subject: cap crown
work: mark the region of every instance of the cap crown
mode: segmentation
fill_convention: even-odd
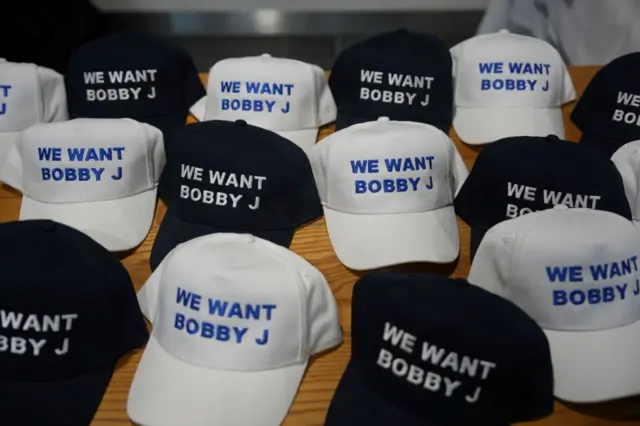
[[[12,149],[0,175],[3,181],[20,190],[29,197],[42,202],[59,203],[90,202],[112,200],[131,196],[155,187],[165,162],[165,156],[162,133],[154,127],[128,119],[76,119],[70,121],[38,124],[27,129]]]
[[[192,91],[191,80],[182,75],[193,67],[183,57],[185,53],[157,38],[132,32],[122,32],[95,39],[79,48],[71,57],[65,75],[65,79],[68,95],[70,117],[116,118],[129,117],[142,121],[146,118],[177,113],[184,114]],[[201,83],[199,89],[203,91]]]
[[[352,126],[330,135],[312,149],[310,156],[318,191],[323,204],[335,210],[357,214],[373,214],[406,213],[430,211],[452,204],[457,191],[466,177],[467,170],[458,152],[448,136],[433,126],[420,123],[385,121],[381,120]]]
[[[237,230],[278,229],[300,225],[320,215],[320,204],[308,158],[302,149],[272,132],[246,124],[221,121],[207,121],[188,125],[176,138],[177,142],[171,154],[171,160],[167,166],[168,206],[176,216],[185,221]]]
[[[375,36],[345,49],[338,57],[332,68],[329,83],[340,112],[374,120],[381,116],[387,116],[394,120],[402,120],[429,123],[447,132],[451,123],[453,110],[452,61],[446,45],[436,37],[414,31],[398,30]]]
[[[600,69],[590,81],[572,112],[571,119],[583,133],[589,133],[626,141],[640,139],[640,128],[638,124],[640,109],[640,83],[637,78],[637,71],[640,67],[640,53],[630,53],[613,60]]]
[[[253,125],[277,131],[299,130],[309,128],[317,128],[336,119],[336,107],[323,70],[318,66],[295,60],[262,55],[249,57],[225,59],[216,63],[210,70],[207,93],[207,101],[204,120],[216,119],[232,121],[242,119]]]
[[[121,355],[145,343],[148,338],[146,327],[136,299],[131,281],[124,267],[105,249],[84,234],[61,224],[49,221],[19,221],[0,225],[0,238],[11,243],[0,247],[0,262],[3,272],[2,295],[0,305],[0,378],[4,381],[17,381],[24,382],[62,380],[95,370],[102,367],[111,368]]]
[[[620,175],[611,161],[593,153],[580,145],[553,137],[514,137],[500,140],[485,147],[478,156],[469,176],[456,197],[455,203],[456,213],[472,227],[487,230],[499,222],[533,212],[550,208],[557,204],[563,204],[569,207],[588,208],[610,211],[631,219],[631,214]]]
[[[21,131],[41,121],[42,112],[40,86],[36,65],[23,63],[0,62],[0,132],[10,132]]]
[[[480,418],[491,424],[505,424],[551,413],[553,409],[553,382],[549,346],[541,329],[523,312],[511,303],[473,286],[460,279],[455,280],[422,274],[404,274],[382,271],[365,275],[354,287],[352,318],[352,361],[360,370],[366,385],[383,398],[406,411],[435,424],[472,424]]]
[[[562,209],[554,208],[507,221],[497,225],[486,234],[478,250],[469,275],[469,281],[513,301],[532,317],[542,328],[565,331],[595,331],[626,325],[640,319],[640,312],[638,255],[640,248],[640,235],[631,221],[613,213],[587,209]]]
[[[192,240],[179,246],[168,255],[137,295],[145,315],[154,325],[154,335],[162,347],[171,355],[185,362],[202,367],[222,370],[255,371],[272,369],[305,362],[309,356],[339,343],[342,339],[337,314],[337,308],[330,289],[322,274],[302,259],[286,249],[247,234],[214,234]]]
[[[559,53],[549,44],[536,38],[503,32],[494,34],[480,35],[462,42],[450,49],[454,64],[455,92],[455,103],[456,107],[481,108],[502,108],[511,107],[534,108],[547,108],[558,107],[576,98],[571,78]]]

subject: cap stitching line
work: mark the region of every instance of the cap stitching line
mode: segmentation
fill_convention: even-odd
[[[37,117],[38,123],[44,122],[45,110],[45,104],[47,101],[44,95],[42,85],[41,86],[39,71],[37,65],[33,64],[30,64],[34,72],[35,78],[36,89],[34,94],[37,111]]]
[[[306,293],[303,298],[299,286],[295,285],[295,290],[299,300],[298,311],[301,320],[299,330],[300,336],[296,362],[287,362],[283,364],[279,364],[271,369],[282,368],[305,362],[305,358],[303,358],[303,350],[309,351],[309,341],[308,337],[309,325],[308,317],[306,314],[308,310]],[[278,262],[294,278],[302,279],[306,286],[307,281],[297,269],[287,262],[284,256],[272,247],[256,239],[255,244],[264,249],[269,256]],[[297,256],[298,254],[292,253]]]
[[[457,149],[450,138],[446,135],[447,140],[440,138],[441,143],[445,144],[445,149],[448,157],[446,163],[447,171],[446,169],[447,188],[451,202],[441,208],[454,204],[456,192],[454,188],[453,192],[450,184],[453,179],[453,174],[452,161],[455,161],[455,153],[453,150],[457,151]]]
[[[305,67],[311,75],[312,84],[313,88],[313,94],[314,98],[312,101],[312,107],[314,110],[314,115],[313,113],[314,118],[313,129],[317,125],[318,127],[321,126],[319,118],[320,114],[319,105],[320,97],[320,93],[318,92],[319,88],[317,84],[319,81],[316,77],[314,69],[312,65]],[[307,127],[303,128],[307,130]]]
[[[513,244],[512,243],[514,256],[511,256],[509,261],[507,273],[506,281],[510,283],[514,270],[518,267],[520,263],[519,261],[521,257],[526,242],[533,228],[537,224],[537,220],[535,217],[531,224],[528,227],[526,231],[518,241],[517,232],[514,233]],[[511,292],[507,291],[507,295]],[[509,284],[508,288],[512,287]],[[507,290],[507,287],[504,288]]]

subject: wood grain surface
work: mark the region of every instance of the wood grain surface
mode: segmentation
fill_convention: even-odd
[[[349,358],[350,350],[350,304],[353,285],[361,274],[345,268],[336,257],[328,237],[323,218],[297,231],[291,249],[305,258],[319,269],[326,277],[331,286],[338,304],[340,317],[345,331],[344,342],[340,347],[315,359],[311,363],[294,404],[285,422],[284,426],[323,426],[326,411],[336,386]],[[640,425],[640,397],[593,406],[570,407],[556,402],[555,414],[543,420],[526,424],[543,426]],[[131,381],[142,352],[142,348],[121,360],[93,422],[93,426],[131,425],[126,413],[126,401]],[[166,207],[159,204],[152,229],[144,242],[134,251],[121,258],[130,274],[137,290],[150,275],[148,260],[153,240]],[[469,228],[459,220],[461,243],[461,252],[458,260],[450,265],[408,265],[397,269],[438,273],[458,277],[466,277],[469,270]],[[0,221],[9,221],[18,219],[21,196],[9,188],[3,187],[0,191]],[[596,71],[596,67],[572,67],[570,71],[578,95],[582,92]],[[452,137],[470,170],[480,148],[468,146],[460,142],[452,131]],[[574,104],[564,106],[564,119],[568,140],[577,141],[580,133],[568,118]],[[320,139],[332,133],[333,127],[321,130]],[[629,374],[640,374],[640,359],[637,371],[630,371]],[[478,419],[477,425],[483,425],[482,419]],[[206,75],[202,75],[203,80],[206,85]]]

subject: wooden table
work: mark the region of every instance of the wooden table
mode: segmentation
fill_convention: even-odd
[[[295,402],[285,422],[284,426],[323,426],[326,411],[339,379],[348,361],[350,352],[350,303],[352,288],[359,276],[340,264],[333,250],[326,231],[324,220],[320,219],[297,232],[291,249],[305,258],[318,268],[326,277],[335,295],[339,308],[340,317],[345,331],[345,341],[339,348],[312,361]],[[544,420],[529,424],[553,426],[622,425],[640,425],[640,398],[592,407],[571,407],[557,403],[554,415]],[[99,426],[131,425],[126,413],[126,401],[132,378],[143,350],[138,350],[121,361],[92,425]],[[148,259],[153,240],[165,209],[164,205],[159,205],[153,226],[147,238],[137,250],[122,260],[130,273],[136,289],[140,288],[150,274]],[[434,267],[425,265],[402,268],[450,275],[465,278],[469,270],[469,229],[460,219],[461,252],[458,261],[451,265]],[[5,187],[0,190],[0,221],[17,220],[20,206],[20,195]],[[598,68],[592,67],[575,67],[570,70],[577,93],[581,93]],[[452,137],[470,170],[480,148],[464,145],[452,132]],[[573,103],[563,110],[568,140],[577,141],[580,133],[568,119]],[[331,133],[334,129],[328,128],[321,131],[321,138]],[[640,359],[637,373],[631,370],[629,374],[640,374]]]

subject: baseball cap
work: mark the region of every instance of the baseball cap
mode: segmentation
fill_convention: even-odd
[[[79,48],[70,58],[65,76],[71,118],[130,118],[153,125],[163,131],[168,151],[172,134],[185,125],[190,106],[204,95],[205,91],[192,59],[184,50],[152,35],[133,31],[122,31],[91,40]]]
[[[591,80],[581,96],[571,114],[571,119],[582,133],[579,143],[594,149],[608,158],[625,143],[640,139],[640,83],[637,78],[637,74],[640,69],[640,53],[632,53],[618,57],[600,69]]]
[[[630,220],[610,212],[559,205],[551,209],[533,213],[500,223],[489,230],[479,247],[468,277],[469,282],[510,300],[527,312],[543,329],[550,343],[555,379],[555,396],[562,400],[577,403],[595,403],[629,396],[640,393],[640,377],[628,373],[635,370],[640,352],[637,336],[640,332],[640,302],[638,285],[640,278],[637,262],[640,245],[640,234]]]
[[[0,291],[2,302],[0,313],[1,346],[0,357],[0,407],[3,425],[62,425],[77,426],[90,424],[106,390],[119,358],[144,344],[149,336],[129,275],[120,262],[109,252],[83,233],[59,223],[47,220],[27,220],[0,224],[0,239],[9,243],[0,246],[0,263],[3,273],[3,281]]]
[[[469,173],[451,139],[436,127],[422,123],[390,120],[384,117],[376,121],[357,124],[328,136],[311,150],[310,157],[330,239],[337,256],[344,265],[357,271],[413,262],[449,263],[455,260],[459,252],[459,234],[453,205],[454,197]]]
[[[149,231],[155,212],[157,185],[165,159],[162,133],[155,127],[129,119],[74,119],[64,122],[38,124],[27,129],[18,140],[10,152],[4,167],[0,172],[0,180],[23,193],[19,220],[36,219],[51,219],[82,231],[111,251],[120,251],[132,249],[141,243]]]
[[[222,120],[233,121],[241,119],[252,125],[262,127],[279,134],[304,149],[308,149],[316,143],[319,127],[333,122],[336,117],[336,106],[324,72],[320,67],[305,62],[263,54],[259,56],[254,56],[224,59],[214,64],[210,70],[206,97],[202,99],[191,108],[192,114],[201,121],[206,120]]]
[[[154,270],[165,256],[178,244],[203,235],[218,232],[250,233],[286,247],[290,245],[296,228],[322,215],[321,206],[308,157],[301,148],[275,133],[240,121],[234,122],[217,120],[192,123],[176,135],[176,143],[162,177],[160,192],[167,207],[151,252],[150,265]]]
[[[429,123],[447,133],[451,125],[453,106],[452,58],[444,42],[437,37],[412,30],[399,29],[379,34],[348,47],[339,54],[333,66],[329,79],[329,83],[337,105],[338,113],[335,127],[339,130],[357,123],[376,120],[379,116],[386,116],[393,120]]]
[[[352,300],[352,332],[351,357],[328,410],[325,426],[380,425],[424,426],[429,425],[503,425],[545,417],[553,412],[553,374],[548,342],[540,327],[520,309],[507,300],[471,285],[463,279],[453,279],[435,275],[376,271],[367,274],[355,284]]]
[[[485,232],[499,222],[562,204],[572,207],[592,208],[616,213],[630,220],[632,216],[626,196],[623,182],[619,172],[611,161],[575,143],[563,140],[552,135],[547,137],[515,137],[505,138],[486,146],[479,154],[470,173],[456,197],[454,204],[457,215],[471,227],[471,256],[472,260]]]
[[[570,76],[559,52],[547,42],[533,37],[510,33],[505,29],[497,33],[479,35],[466,40],[450,48],[453,61],[455,88],[455,114],[452,127],[463,142],[473,145],[489,143],[502,138],[513,136],[545,136],[552,133],[563,139],[565,135],[561,106],[574,100],[576,93]]]
[[[631,210],[633,222],[640,230],[640,141],[633,141],[621,146],[612,156],[611,160],[621,175],[625,192]]]
[[[63,77],[54,70],[31,63],[21,63],[9,62],[4,59],[0,58],[0,163],[4,162],[8,152],[22,131],[37,123],[62,121],[68,119],[67,102]]]
[[[134,377],[127,404],[128,413],[133,422],[158,426],[192,425],[199,426],[215,424],[227,426],[271,426],[281,424],[290,408],[311,356],[340,344],[342,337],[335,300],[327,282],[320,272],[302,258],[285,248],[249,234],[221,233],[199,237],[176,247],[164,260],[137,294],[144,315],[153,325],[153,331]]]

